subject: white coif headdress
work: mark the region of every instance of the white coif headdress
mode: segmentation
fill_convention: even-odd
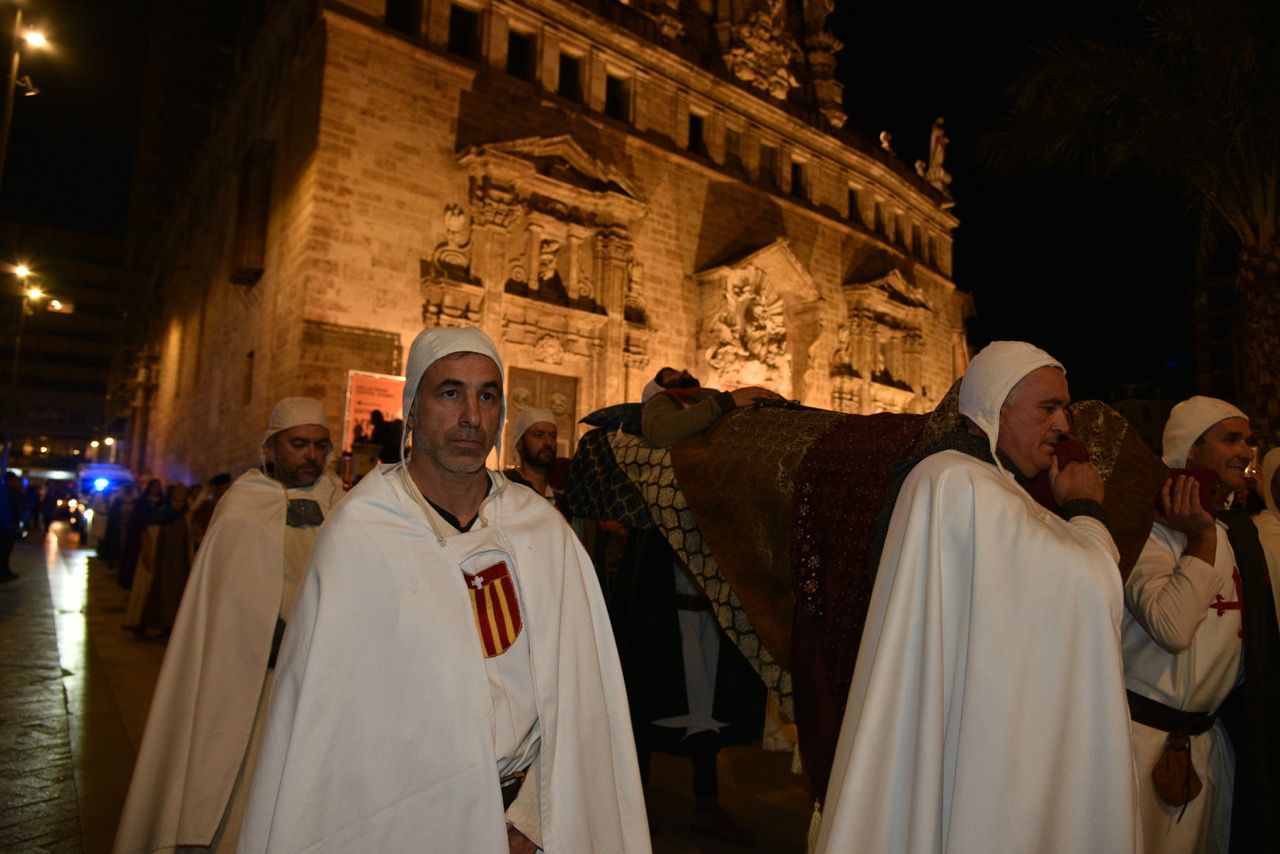
[[[999,432],[1000,410],[1012,389],[1025,377],[1039,368],[1050,366],[1066,372],[1061,363],[1045,352],[1026,342],[1012,341],[997,341],[990,344],[973,357],[962,379],[959,394],[959,412],[983,430],[988,439],[993,460],[1000,471],[1006,471],[997,456],[997,445]]]
[[[529,428],[536,423],[548,422],[555,426],[556,421],[554,413],[550,409],[531,407],[526,407],[517,413],[514,424],[513,437],[517,444]]]
[[[475,353],[489,357],[498,367],[500,378],[505,374],[503,363],[491,338],[477,327],[450,328],[438,327],[424,330],[417,335],[410,348],[406,370],[406,380],[403,393],[404,428],[401,439],[400,456],[404,460],[411,416],[421,380],[430,366],[443,357],[459,353]],[[501,435],[506,413],[505,394],[500,396],[500,410],[495,447],[500,456]]]
[[[1163,433],[1162,446],[1164,463],[1172,468],[1184,467],[1192,446],[1209,428],[1221,421],[1233,417],[1249,419],[1241,410],[1226,401],[1206,396],[1194,396],[1179,403],[1173,407]]]
[[[323,402],[309,397],[287,397],[281,399],[275,406],[270,414],[268,424],[261,444],[265,445],[272,437],[281,432],[299,426],[314,425],[329,429]]]

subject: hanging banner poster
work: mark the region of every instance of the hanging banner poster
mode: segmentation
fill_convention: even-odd
[[[351,452],[356,443],[381,443],[385,441],[399,442],[404,377],[368,372],[349,370],[348,374],[341,449]],[[371,414],[376,410],[381,414],[383,425],[380,431]]]

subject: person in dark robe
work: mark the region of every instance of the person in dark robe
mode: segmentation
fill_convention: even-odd
[[[117,581],[123,589],[128,590],[132,587],[136,568],[143,543],[143,536],[152,512],[163,503],[164,497],[161,481],[153,478],[148,483],[142,495],[131,503],[128,518],[124,523]]]
[[[181,483],[169,486],[164,503],[152,513],[146,536],[153,575],[152,583],[143,606],[139,628],[147,635],[164,635],[172,630],[190,572],[193,551],[188,524],[188,488]]]
[[[725,746],[750,744],[761,737],[765,705],[765,686],[736,647],[725,639],[708,599],[658,530],[630,530],[610,607],[628,692],[642,776],[647,780],[651,753],[655,750],[691,758],[694,801],[693,827],[732,842],[749,845],[755,836],[722,808],[718,798],[717,754]],[[755,386],[726,392],[703,388],[688,372],[663,367],[645,388],[642,421],[645,440],[657,447],[667,447],[707,429],[727,413],[761,399],[781,399],[775,392]]]

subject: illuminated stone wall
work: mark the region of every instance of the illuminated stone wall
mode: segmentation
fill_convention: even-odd
[[[777,59],[806,49],[819,76],[834,46],[822,30],[823,4],[804,4],[805,22],[778,32],[808,33],[797,41],[744,27],[751,14],[787,15],[784,7],[761,3],[723,13],[651,2],[424,3],[407,33],[387,26],[371,0],[322,11],[322,55],[260,132],[275,140],[277,163],[261,279],[241,290],[209,280],[203,294],[247,294],[248,316],[227,302],[204,328],[210,343],[242,360],[247,336],[265,340],[250,406],[225,387],[215,392],[221,411],[256,421],[279,393],[307,393],[322,397],[337,424],[347,370],[401,371],[404,350],[423,325],[479,324],[501,343],[513,405],[551,405],[568,440],[578,418],[601,406],[634,399],[659,366],[687,366],[709,385],[765,384],[809,404],[855,412],[928,410],[967,362],[962,324],[971,302],[950,280],[952,217],[944,183],[915,174],[890,153],[840,128],[839,84],[825,76],[808,89]],[[199,440],[171,407],[182,360],[169,344],[161,357],[157,453],[199,456]]]

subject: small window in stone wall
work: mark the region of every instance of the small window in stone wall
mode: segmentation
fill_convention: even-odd
[[[508,30],[508,39],[506,69],[508,74],[519,79],[531,82],[535,80],[536,56],[536,40],[533,34],[512,29]]]
[[[231,281],[237,285],[254,286],[264,273],[271,185],[275,150],[275,142],[270,140],[254,140],[242,163],[231,264]]]
[[[559,60],[559,76],[557,92],[562,97],[578,102],[583,102],[583,84],[582,79],[583,63],[581,58],[572,54],[561,52]]]
[[[743,163],[741,157],[741,134],[738,130],[731,128],[726,128],[725,135],[725,159],[724,164],[726,168],[738,171],[743,171]]]
[[[847,191],[847,209],[846,218],[851,221],[862,224],[859,193],[858,189],[854,187],[849,187]]]
[[[246,353],[243,371],[242,384],[242,404],[246,406],[250,405],[252,401],[252,397],[254,376],[254,368],[255,354],[254,350],[250,350]]]
[[[455,4],[450,7],[449,30],[447,48],[449,52],[462,57],[475,60],[480,59],[480,15],[477,11]]]
[[[706,123],[703,115],[690,111],[688,115],[688,134],[687,149],[698,154],[707,154],[704,128]]]
[[[791,179],[790,194],[794,197],[802,199],[809,199],[809,194],[806,167],[803,162],[793,160],[791,164]]]
[[[421,5],[420,0],[387,0],[384,19],[387,27],[415,37],[419,34]]]
[[[778,174],[778,152],[776,147],[762,144],[759,149],[758,181],[765,187],[772,189],[777,188]]]
[[[617,120],[627,122],[631,120],[630,109],[631,98],[629,81],[625,78],[608,72],[605,79],[605,103],[604,108],[605,114]]]

